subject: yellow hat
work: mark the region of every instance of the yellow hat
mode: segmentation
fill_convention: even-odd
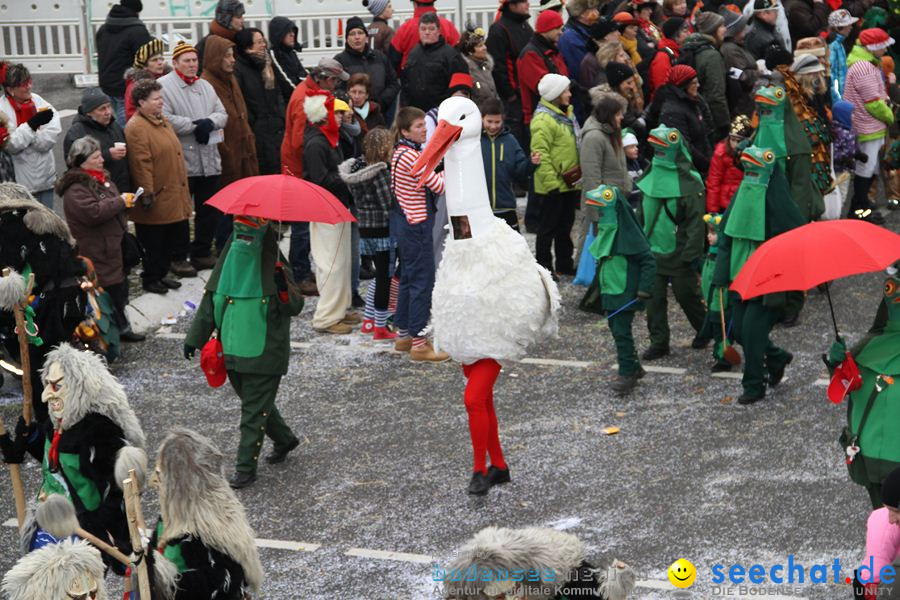
[[[334,99],[334,112],[350,112],[351,110],[350,106],[344,101],[340,99]]]

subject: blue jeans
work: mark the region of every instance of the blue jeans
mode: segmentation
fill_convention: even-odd
[[[289,261],[291,265],[294,279],[298,283],[310,279],[312,275],[310,259],[310,243],[309,222],[291,223],[291,233],[289,255]]]
[[[52,188],[47,190],[37,191],[33,193],[34,198],[43,205],[53,210],[54,206],[54,192]]]
[[[111,96],[110,98],[112,107],[116,122],[123,128],[126,126],[125,103],[124,97],[119,97]]]
[[[435,270],[432,240],[433,217],[429,216],[426,221],[410,225],[400,210],[394,209],[391,215],[391,232],[396,236],[401,259],[401,271],[395,323],[399,330],[407,330],[411,336],[416,336],[427,326],[430,316],[432,291],[434,283]]]

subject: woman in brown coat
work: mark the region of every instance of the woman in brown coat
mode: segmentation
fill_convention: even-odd
[[[222,187],[242,178],[259,174],[254,135],[248,120],[248,113],[243,95],[234,74],[234,67],[236,60],[234,54],[235,43],[222,37],[210,35],[207,39],[203,56],[203,78],[211,84],[226,110],[228,117],[224,130],[224,141],[218,144],[222,167],[221,182]]]
[[[138,110],[125,128],[129,163],[133,187],[143,187],[145,193],[130,211],[129,217],[135,222],[137,236],[145,250],[144,269],[142,275],[144,290],[162,294],[181,285],[177,280],[167,277],[173,256],[186,256],[190,247],[189,224],[192,208],[181,144],[169,123],[162,115],[163,103],[160,86],[154,79],[137,82],[131,92]]]
[[[115,319],[120,329],[122,341],[141,341],[145,337],[132,332],[125,314],[125,307],[128,302],[128,285],[123,267],[122,240],[127,225],[126,210],[134,203],[129,194],[122,196],[104,168],[104,163],[99,142],[94,137],[87,136],[74,140],[65,159],[69,169],[56,184],[56,193],[62,197],[65,216],[71,232],[77,242],[79,254],[91,260],[99,283],[110,295],[118,313]]]

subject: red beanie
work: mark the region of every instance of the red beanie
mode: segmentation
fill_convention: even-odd
[[[474,86],[473,78],[469,73],[461,72],[457,72],[452,75],[448,86],[448,90],[451,90],[456,87],[472,89]]]
[[[690,66],[682,64],[676,64],[671,70],[668,78],[668,82],[679,86],[689,81],[697,76],[697,72]]]
[[[884,49],[891,45],[895,42],[883,29],[877,28],[870,28],[861,31],[858,39],[860,44],[870,51]]]
[[[535,30],[536,33],[541,34],[545,33],[554,29],[563,27],[563,20],[561,14],[553,10],[544,10],[539,15],[537,19]]]

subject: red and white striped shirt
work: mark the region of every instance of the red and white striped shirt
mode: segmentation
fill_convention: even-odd
[[[421,223],[427,219],[427,208],[426,187],[435,194],[442,194],[444,190],[444,180],[443,173],[430,173],[426,178],[424,187],[418,188],[417,178],[413,176],[412,167],[419,157],[421,153],[408,145],[400,144],[394,151],[391,163],[391,178],[395,196],[409,224]]]

